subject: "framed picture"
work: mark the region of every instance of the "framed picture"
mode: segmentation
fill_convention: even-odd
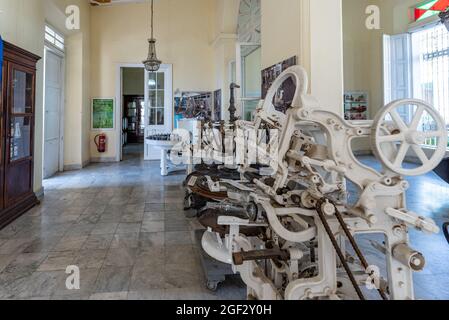
[[[368,120],[369,116],[369,96],[368,92],[360,91],[347,91],[344,95],[344,116],[346,120]]]
[[[221,116],[222,108],[222,91],[221,89],[214,91],[214,118],[213,120],[218,122],[222,120],[222,114]]]
[[[112,98],[93,98],[92,101],[92,130],[114,130],[115,108],[115,100]]]
[[[292,66],[297,65],[297,57],[295,56],[289,59],[285,60],[262,71],[262,99],[265,99],[267,94],[273,83],[278,77],[281,73],[287,69]],[[296,85],[292,79],[288,79],[281,87],[276,94],[274,98],[273,104],[276,110],[283,113],[290,107],[293,100],[296,89]]]

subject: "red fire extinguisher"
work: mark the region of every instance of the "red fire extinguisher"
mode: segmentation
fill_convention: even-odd
[[[102,133],[102,134],[97,135],[94,139],[94,141],[97,147],[97,149],[99,153],[102,153],[106,152],[106,145],[107,139],[106,135]]]

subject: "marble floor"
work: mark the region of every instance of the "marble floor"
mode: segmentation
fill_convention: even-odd
[[[39,206],[34,208],[0,232],[0,299],[178,299],[245,299],[245,289],[238,278],[232,278],[219,287],[218,292],[211,292],[206,289],[197,246],[194,241],[194,230],[198,228],[197,221],[185,218],[183,211],[184,191],[181,184],[185,176],[183,172],[172,173],[167,177],[160,177],[159,162],[144,162],[134,148],[121,163],[103,164],[93,164],[80,171],[62,173],[44,182],[45,197]],[[423,299],[449,299],[449,246],[442,235],[428,236],[412,231],[411,237],[415,247],[426,255],[428,266],[424,272],[415,275],[417,297]],[[410,207],[417,212],[433,217],[440,225],[449,219],[449,187],[432,173],[424,177],[413,178],[412,188],[408,195]],[[66,287],[66,268],[69,264],[80,267],[80,290],[69,291]],[[376,165],[370,157],[361,159],[372,166]]]

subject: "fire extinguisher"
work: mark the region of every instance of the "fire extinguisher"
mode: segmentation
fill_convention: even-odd
[[[97,147],[97,149],[99,153],[102,153],[106,152],[106,146],[107,138],[105,134],[98,134],[94,139],[94,141]]]

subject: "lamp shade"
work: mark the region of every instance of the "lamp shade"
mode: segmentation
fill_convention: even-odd
[[[143,61],[146,70],[150,72],[155,72],[159,70],[161,65],[162,61],[158,60],[156,50],[156,39],[153,38],[148,40],[149,44],[149,51],[147,60]]]

